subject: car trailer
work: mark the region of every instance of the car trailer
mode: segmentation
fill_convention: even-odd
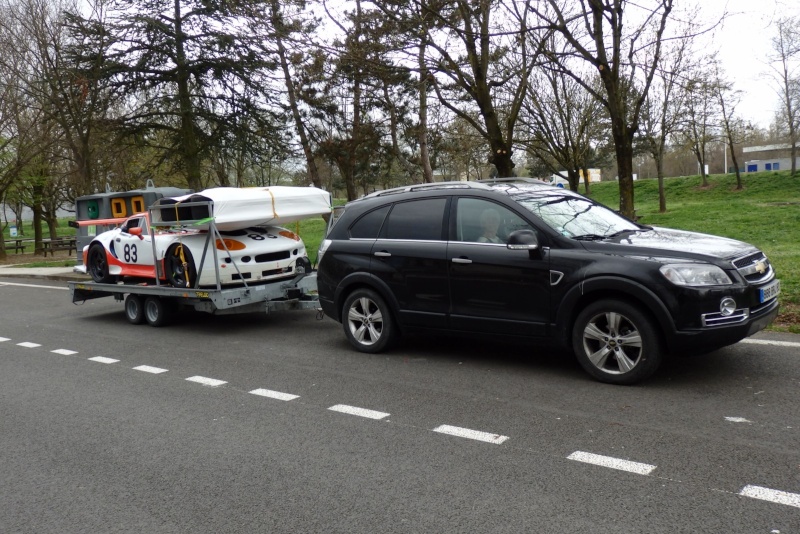
[[[152,326],[162,326],[168,323],[176,311],[191,308],[198,311],[218,315],[261,312],[268,313],[275,311],[311,309],[321,313],[317,295],[316,272],[298,274],[294,279],[239,287],[219,289],[191,288],[176,288],[163,285],[127,283],[107,284],[92,282],[68,282],[73,304],[89,300],[113,296],[116,301],[124,301],[125,316],[132,325],[146,323]]]
[[[180,207],[202,215],[195,219],[167,220],[162,216],[155,219],[152,212],[176,209],[174,205],[160,206],[151,206],[148,211],[150,228],[173,228],[179,231],[193,225],[204,224],[208,227],[206,242],[197,272],[201,271],[208,255],[214,263],[216,278],[216,287],[198,287],[199,275],[195,281],[195,287],[177,287],[161,283],[163,265],[155,260],[154,279],[143,282],[139,280],[114,283],[84,282],[68,281],[73,303],[82,303],[88,300],[113,296],[116,301],[124,301],[125,316],[132,325],[146,323],[152,326],[162,326],[168,323],[177,311],[188,308],[216,315],[307,309],[313,309],[322,314],[317,295],[317,276],[308,261],[305,269],[299,268],[294,278],[254,284],[242,280],[242,286],[221,287],[218,252],[213,240],[221,244],[223,251],[227,252],[225,241],[216,226],[213,214],[213,202],[184,202]],[[155,242],[152,238],[153,257],[157,258]],[[240,272],[234,260],[231,265]]]

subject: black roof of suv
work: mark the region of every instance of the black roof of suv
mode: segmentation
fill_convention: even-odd
[[[664,357],[671,352],[700,353],[731,344],[766,327],[777,316],[780,285],[766,256],[753,245],[721,237],[638,224],[579,194],[539,182],[514,179],[486,183],[452,182],[406,186],[374,193],[347,204],[320,247],[318,277],[320,304],[328,316],[344,324],[345,334],[357,351],[378,352],[389,348],[398,335],[420,329],[479,335],[527,338],[571,349],[587,372],[601,381],[625,384],[640,381],[656,371]]]

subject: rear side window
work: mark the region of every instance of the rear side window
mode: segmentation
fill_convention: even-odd
[[[447,202],[447,198],[435,198],[396,203],[383,227],[382,237],[389,239],[418,240],[429,240],[438,241],[442,240],[443,221]]]
[[[369,212],[358,219],[350,228],[350,238],[376,239],[377,238],[383,222],[389,210],[390,206],[386,206]]]

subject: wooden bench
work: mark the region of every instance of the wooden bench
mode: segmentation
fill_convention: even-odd
[[[28,242],[32,242],[32,240],[24,239],[18,239],[12,238],[4,242],[4,250],[8,252],[12,251],[12,250],[16,253],[25,252],[25,248]]]
[[[56,251],[63,251],[76,252],[76,238],[60,238],[56,239],[47,239],[42,241],[44,256],[47,257],[48,251],[52,257]]]

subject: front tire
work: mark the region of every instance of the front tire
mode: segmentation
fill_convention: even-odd
[[[90,247],[87,259],[89,272],[95,283],[110,283],[114,282],[114,276],[110,275],[106,252],[101,244],[95,244]]]
[[[137,295],[129,294],[126,298],[124,306],[126,317],[130,323],[135,325],[142,324],[145,320],[144,304],[142,298]]]
[[[342,322],[345,333],[352,346],[358,351],[368,353],[378,353],[384,351],[392,345],[396,337],[396,332],[390,309],[382,297],[372,290],[363,288],[354,290],[344,302]]]
[[[175,287],[183,288],[187,288],[195,286],[197,281],[197,274],[192,255],[188,247],[180,244],[170,247],[165,256],[164,262],[165,270],[165,276],[168,283]],[[181,250],[183,254],[183,258],[181,258]]]
[[[591,375],[599,381],[615,384],[632,384],[648,378],[658,369],[663,359],[663,350],[659,333],[654,323],[644,311],[624,301],[613,299],[607,299],[590,304],[578,315],[573,329],[572,340],[573,349],[581,366]]]

